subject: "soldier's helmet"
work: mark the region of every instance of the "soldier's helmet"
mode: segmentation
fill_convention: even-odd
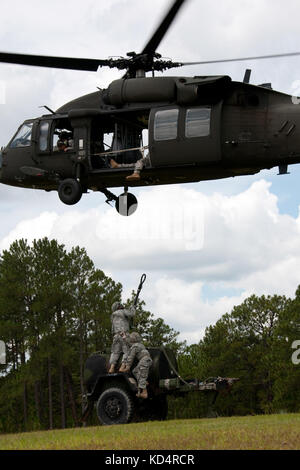
[[[130,332],[129,338],[129,342],[132,344],[137,343],[141,343],[142,341],[142,339],[139,333],[137,332],[132,332],[131,334]]]
[[[59,139],[61,140],[65,140],[71,137],[71,133],[65,132],[64,131],[59,134]]]
[[[122,309],[124,308],[122,304],[119,302],[114,302],[112,306],[112,312],[113,312],[117,310]]]

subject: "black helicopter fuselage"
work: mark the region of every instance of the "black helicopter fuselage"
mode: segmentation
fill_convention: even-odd
[[[256,86],[240,82],[232,82],[228,76],[210,77],[162,77],[121,79],[112,82],[108,88],[84,96],[66,104],[55,112],[24,122],[2,153],[1,183],[14,186],[57,191],[61,182],[67,179],[75,179],[80,182],[84,193],[88,190],[100,191],[105,188],[183,183],[253,174],[279,165],[280,173],[285,173],[288,164],[300,163],[300,111],[292,97],[262,86]],[[143,130],[148,132],[148,149],[151,163],[141,171],[141,180],[133,184],[126,183],[124,178],[132,172],[133,165],[141,156]],[[56,145],[58,136],[63,130],[72,136],[72,147],[65,151],[60,151]],[[110,167],[111,158],[124,166],[116,169]],[[104,146],[105,136],[111,136],[110,146]]]

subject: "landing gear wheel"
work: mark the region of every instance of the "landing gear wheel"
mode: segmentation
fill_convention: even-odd
[[[78,203],[82,196],[82,189],[80,184],[77,180],[69,178],[62,181],[59,185],[58,192],[60,200],[64,203],[68,205],[72,205]]]
[[[102,393],[99,398],[97,404],[97,412],[98,418],[101,424],[105,425],[120,424],[128,423],[131,419],[133,414],[133,402],[129,394],[125,390],[118,388],[109,388]]]
[[[125,216],[129,216],[133,214],[136,211],[138,203],[136,197],[132,194],[126,191],[123,193],[117,198],[115,207],[116,207],[117,212],[121,215]]]

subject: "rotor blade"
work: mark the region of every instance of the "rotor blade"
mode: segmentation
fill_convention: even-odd
[[[45,56],[24,54],[8,53],[0,52],[0,62],[34,66],[55,68],[66,69],[78,70],[91,71],[97,71],[99,66],[110,66],[111,62],[110,60],[87,59],[83,58],[56,57],[52,56]]]
[[[173,5],[168,12],[153,35],[144,48],[141,54],[154,54],[158,46],[169,28],[177,14],[180,8],[186,0],[175,0]]]
[[[237,58],[229,59],[224,59],[208,61],[190,62],[180,62],[180,66],[199,65],[203,65],[219,63],[233,62],[244,61],[257,60],[262,59],[277,58],[286,57],[299,56],[300,52],[293,52],[289,53],[277,54],[260,56],[250,57]]]

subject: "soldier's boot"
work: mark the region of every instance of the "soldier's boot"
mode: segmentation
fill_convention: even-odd
[[[142,390],[139,395],[139,398],[145,399],[149,398],[148,397],[147,389],[146,388],[142,389]]]
[[[138,181],[140,180],[140,173],[135,171],[135,172],[128,176],[126,178],[127,181],[133,181],[131,182]]]
[[[119,369],[119,372],[125,372],[126,370],[126,364],[124,363],[122,363]]]
[[[113,364],[112,363],[108,372],[110,374],[114,373],[115,371],[115,365]]]
[[[119,168],[119,164],[113,159],[112,160],[111,158],[110,163],[111,168],[115,169]]]

